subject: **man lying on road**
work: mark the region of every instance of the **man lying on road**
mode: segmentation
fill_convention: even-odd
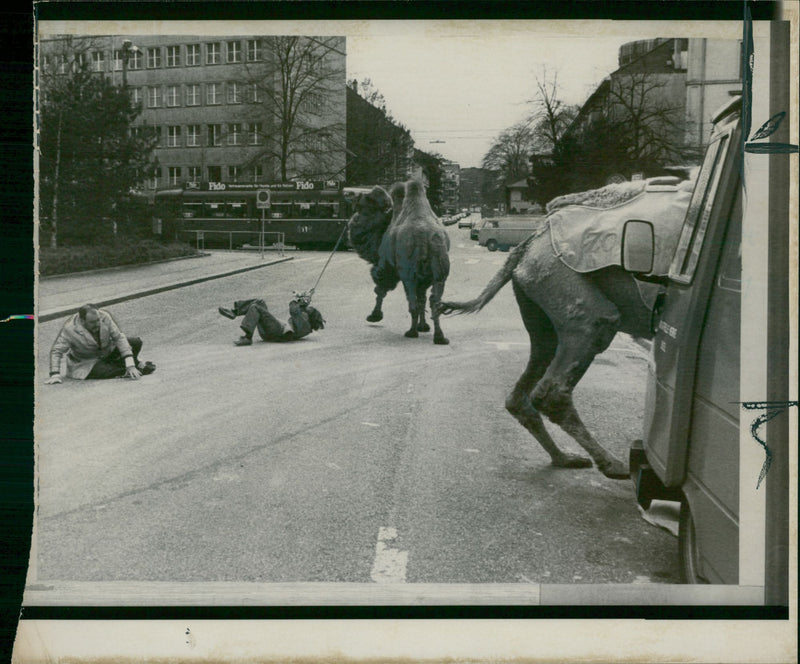
[[[319,311],[310,305],[310,300],[308,296],[300,295],[289,303],[289,319],[286,324],[282,323],[270,313],[264,299],[249,299],[236,301],[232,310],[221,306],[218,310],[220,314],[232,320],[239,316],[245,316],[240,326],[244,334],[233,343],[237,346],[252,345],[252,335],[256,329],[264,341],[273,342],[282,342],[296,340],[306,336],[313,331],[323,329],[325,321]]]
[[[143,342],[137,337],[125,337],[109,313],[91,304],[86,304],[75,314],[67,319],[63,325],[52,347],[50,355],[50,376],[45,382],[49,384],[62,383],[61,367],[62,357],[66,358],[66,376],[75,379],[105,379],[124,376],[135,379],[153,372],[156,367],[152,362],[140,363],[138,357]]]

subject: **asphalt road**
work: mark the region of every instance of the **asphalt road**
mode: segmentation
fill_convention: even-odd
[[[673,536],[641,519],[628,481],[611,481],[595,470],[554,470],[547,455],[504,409],[504,400],[527,360],[527,338],[509,286],[481,314],[442,319],[449,346],[433,345],[430,333],[413,340],[402,336],[409,323],[401,290],[388,295],[381,324],[364,321],[374,304],[368,266],[352,252],[335,254],[313,298],[327,320],[327,328],[295,343],[233,347],[238,325],[217,313],[217,307],[244,297],[262,296],[282,319],[293,291],[312,287],[329,255],[325,253],[301,252],[288,262],[119,304],[109,308],[125,332],[143,337],[142,358],[156,362],[157,372],[141,379],[38,385],[36,420],[38,499],[33,578],[42,581],[167,581],[469,583],[677,583],[677,544]],[[632,340],[619,334],[608,351],[598,358],[576,390],[575,400],[590,430],[619,456],[625,457],[631,440],[641,435],[646,352]],[[450,226],[452,271],[444,295],[456,300],[475,296],[508,255],[488,252],[468,239],[469,230]],[[40,324],[38,368],[46,376],[47,353],[63,320]],[[577,445],[548,424],[558,442],[576,452]]]

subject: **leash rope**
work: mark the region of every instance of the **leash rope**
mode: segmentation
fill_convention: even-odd
[[[310,303],[312,297],[325,271],[333,256],[338,249],[340,243],[347,229],[347,222],[345,222],[341,233],[334,246],[314,285],[307,293],[307,298]]]

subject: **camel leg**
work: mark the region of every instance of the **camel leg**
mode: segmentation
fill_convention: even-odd
[[[376,286],[374,290],[376,297],[375,305],[372,312],[367,316],[366,320],[370,322],[377,322],[383,319],[382,307],[382,303],[388,291],[380,286]]]
[[[417,326],[417,330],[420,332],[426,332],[430,331],[430,327],[425,319],[425,301],[426,287],[418,285],[417,288],[417,308],[419,315],[419,320]]]
[[[409,313],[411,317],[411,327],[405,332],[405,336],[409,338],[417,338],[419,335],[418,331],[419,315],[419,307],[417,301],[417,292],[415,280],[403,280],[403,283],[407,299]]]
[[[433,340],[435,344],[444,345],[449,344],[449,340],[444,335],[440,325],[440,315],[439,310],[444,287],[444,282],[436,282],[432,285],[430,297],[431,316],[434,326],[434,335]]]
[[[534,407],[531,400],[531,391],[544,374],[555,353],[557,341],[552,325],[542,310],[514,285],[514,289],[524,323],[529,334],[531,346],[529,360],[525,370],[506,399],[506,408],[536,439],[548,453],[554,466],[569,468],[585,468],[593,466],[591,460],[583,456],[563,452],[551,437],[545,426],[540,413]]]
[[[603,474],[612,479],[625,479],[629,477],[629,470],[626,464],[602,447],[587,430],[575,409],[572,397],[573,389],[590,365],[596,354],[606,349],[617,332],[618,318],[601,318],[594,321],[594,336],[588,337],[584,331],[558,330],[558,347],[553,360],[534,389],[532,399],[533,406],[545,415],[572,437],[587,451]]]

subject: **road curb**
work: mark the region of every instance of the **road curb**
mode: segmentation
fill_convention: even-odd
[[[237,274],[293,260],[294,256],[289,256],[266,263],[236,269],[186,280],[130,293],[103,300],[92,302],[99,307],[103,307],[167,291]],[[77,312],[83,303],[46,311],[37,315],[37,321],[41,323],[67,316]]]

